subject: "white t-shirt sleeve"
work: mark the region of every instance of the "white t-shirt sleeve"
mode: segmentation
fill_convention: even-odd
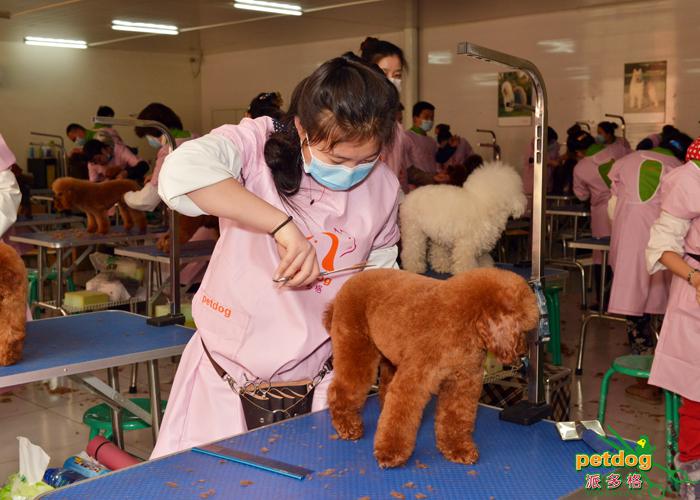
[[[683,256],[685,252],[684,247],[685,238],[690,228],[691,221],[689,220],[676,217],[665,211],[662,211],[660,216],[652,226],[650,233],[650,238],[645,252],[647,269],[651,275],[666,268],[659,260],[665,251],[670,251]]]
[[[366,264],[372,264],[373,268],[379,268],[400,269],[397,263],[398,253],[398,245],[394,245],[390,247],[373,250],[370,253]]]
[[[21,193],[17,182],[15,176],[11,170],[0,171],[0,237],[15,223],[17,216],[17,210],[21,200]]]
[[[172,209],[184,215],[192,217],[206,214],[187,195],[192,192],[218,183],[231,178],[241,180],[242,158],[240,152],[232,141],[221,135],[208,134],[200,138],[185,142],[166,157],[158,178],[158,193],[165,203]]]

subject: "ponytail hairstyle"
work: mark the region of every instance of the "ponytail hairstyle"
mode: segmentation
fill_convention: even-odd
[[[685,159],[687,151],[693,141],[691,137],[677,129],[671,126],[664,126],[662,133],[662,139],[660,145],[660,147],[671,151],[676,158],[683,162]]]
[[[275,121],[275,131],[268,139],[264,148],[265,160],[271,171],[277,192],[285,200],[299,192],[303,171],[303,161],[301,151],[301,141],[293,121],[298,118],[312,145],[325,142],[330,149],[340,142],[354,142],[376,140],[379,147],[390,145],[393,140],[396,127],[396,114],[399,107],[399,93],[385,76],[368,66],[345,58],[339,57],[324,63],[308,77],[300,82],[293,91],[287,115],[281,121]]]
[[[367,37],[362,43],[360,47],[360,56],[367,64],[376,64],[385,57],[394,56],[399,58],[403,70],[407,72],[408,66],[404,54],[401,48],[390,42],[372,37]]]
[[[615,135],[615,131],[618,127],[619,126],[615,123],[608,121],[603,121],[599,123],[597,127],[603,130],[606,134],[614,137]]]

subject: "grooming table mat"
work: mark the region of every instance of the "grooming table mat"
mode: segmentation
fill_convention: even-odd
[[[10,241],[51,248],[71,248],[103,244],[110,244],[129,241],[150,240],[156,239],[168,232],[167,228],[161,227],[154,228],[148,227],[146,233],[141,233],[134,227],[128,232],[121,226],[112,226],[108,234],[89,233],[83,228],[77,228],[31,233],[24,235],[10,235]]]
[[[189,451],[176,454],[68,487],[44,496],[53,499],[117,499],[121,500],[151,498],[184,499],[212,498],[291,499],[390,499],[394,498],[487,499],[523,498],[554,499],[583,488],[585,484],[585,471],[575,472],[576,453],[593,453],[583,441],[562,441],[554,425],[545,421],[526,427],[498,420],[498,410],[486,407],[479,407],[475,438],[480,450],[480,459],[475,466],[467,466],[446,461],[436,449],[433,429],[434,401],[426,410],[414,453],[405,467],[388,470],[379,469],[373,456],[373,438],[379,411],[377,398],[370,398],[364,410],[366,436],[357,442],[338,440],[327,411],[317,412],[256,430],[221,441],[220,445],[315,470],[311,478],[300,481]],[[611,471],[600,468],[594,472],[606,473]]]
[[[193,334],[193,330],[180,326],[155,327],[147,325],[145,317],[122,311],[103,311],[73,316],[52,318],[27,322],[27,329],[22,360],[13,366],[0,367],[0,387],[4,387],[95,370],[176,355],[180,354]]]

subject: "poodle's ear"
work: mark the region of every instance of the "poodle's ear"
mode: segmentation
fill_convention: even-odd
[[[514,363],[525,350],[525,336],[527,328],[517,318],[515,314],[504,311],[499,311],[494,313],[484,314],[475,322],[476,329],[483,343],[485,349],[493,353],[499,361],[508,364]]]

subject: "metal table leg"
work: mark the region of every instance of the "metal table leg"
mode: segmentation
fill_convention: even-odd
[[[44,265],[46,257],[46,249],[40,245],[38,248],[39,252],[38,253],[38,301],[43,303],[44,299],[44,287],[45,285],[44,280],[45,278]]]
[[[119,408],[112,406],[111,413],[112,411],[112,421],[113,435],[116,441],[116,444],[119,448],[124,449],[124,439],[121,418],[121,412]],[[112,367],[107,370],[108,379],[108,383],[115,392],[119,393],[119,376],[117,367]]]
[[[158,360],[151,360],[147,362],[149,390],[151,409],[151,422],[154,444],[156,443],[158,436],[162,419],[160,386],[158,366]]]
[[[131,371],[129,391],[130,394],[136,394],[137,392],[138,367],[138,363],[135,363],[131,365]]]
[[[57,287],[56,308],[60,310],[62,306],[63,296],[63,248],[57,248],[56,253],[56,277]]]
[[[147,263],[147,275],[146,286],[147,308],[147,316],[151,317],[153,314],[153,307],[152,309],[153,301],[153,262],[149,260]]]

